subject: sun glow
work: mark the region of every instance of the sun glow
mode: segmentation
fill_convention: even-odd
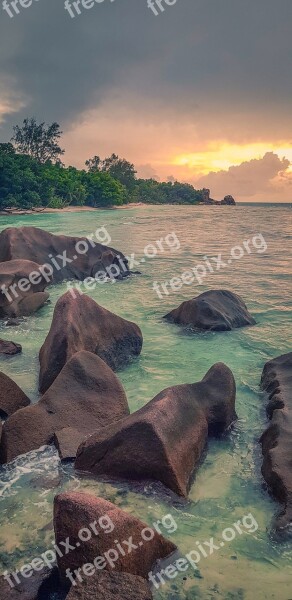
[[[292,145],[286,142],[281,142],[277,145],[270,143],[257,143],[245,145],[239,145],[214,142],[209,144],[206,149],[200,152],[179,155],[173,159],[172,164],[178,166],[182,166],[194,171],[198,174],[203,175],[207,174],[211,171],[217,172],[221,170],[227,170],[232,166],[236,166],[246,161],[262,158],[267,152],[274,152],[281,158],[285,157],[292,162]],[[292,163],[288,171],[292,171]]]

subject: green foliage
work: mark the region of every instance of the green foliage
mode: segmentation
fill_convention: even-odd
[[[127,190],[121,183],[113,178],[108,172],[92,171],[88,172],[71,167],[66,168],[60,163],[53,164],[48,160],[44,165],[26,154],[17,154],[11,144],[0,144],[0,209],[12,207],[30,208],[34,206],[43,206],[53,208],[63,208],[69,205],[81,206],[86,205],[98,207],[111,207],[115,205],[121,205],[127,201]]]
[[[168,182],[158,182],[153,179],[144,180],[142,179],[138,179],[136,184],[135,197],[135,201],[153,204],[188,204],[190,205],[197,204],[203,200],[203,195],[202,190],[196,190],[191,184],[175,182],[174,183]]]
[[[78,206],[106,207],[119,206],[131,202],[140,202],[152,204],[196,204],[203,199],[202,190],[195,190],[192,185],[184,183],[158,182],[153,179],[136,179],[136,172],[133,164],[113,154],[103,160],[98,155],[86,161],[87,171],[70,166],[66,168],[58,158],[64,153],[58,143],[61,133],[58,123],[47,126],[43,123],[37,124],[35,119],[25,119],[22,127],[14,127],[13,143],[0,143],[0,210],[11,207],[17,207],[27,209],[39,206],[54,208],[63,208],[69,205]]]
[[[115,205],[120,206],[127,202],[127,190],[121,183],[113,178],[109,173],[101,172],[90,172],[85,174],[87,179],[88,203],[92,206],[103,206],[105,207]]]
[[[128,192],[132,192],[134,190],[136,181],[135,177],[136,173],[134,165],[129,162],[125,159],[120,159],[117,155],[113,154],[102,161],[99,156],[95,156],[85,162],[85,163],[88,168],[89,172],[95,172],[99,171],[108,173],[110,175],[116,180],[120,182],[127,190]]]

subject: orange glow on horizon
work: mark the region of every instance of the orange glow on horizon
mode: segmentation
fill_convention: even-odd
[[[281,142],[277,145],[270,143],[262,143],[262,142],[244,145],[239,145],[224,143],[213,142],[208,145],[207,149],[201,152],[197,152],[186,154],[182,154],[171,160],[171,164],[180,167],[184,167],[192,170],[201,175],[205,175],[212,171],[217,172],[223,170],[227,170],[232,166],[237,166],[244,162],[254,159],[260,159],[268,152],[273,152],[281,158],[285,158],[290,160],[291,164],[288,171],[292,172],[292,146],[286,142]]]

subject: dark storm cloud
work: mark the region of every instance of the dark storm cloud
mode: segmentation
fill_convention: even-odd
[[[27,115],[33,115],[46,121],[57,120],[66,128],[80,117],[83,111],[97,106],[106,98],[123,99],[122,90],[144,102],[153,110],[156,105],[162,118],[171,119],[175,115],[201,121],[209,112],[215,136],[224,136],[226,124],[229,120],[231,136],[233,119],[241,114],[248,131],[249,115],[261,112],[264,116],[262,128],[270,122],[274,135],[283,135],[285,122],[290,118],[290,102],[292,89],[291,66],[291,28],[292,0],[178,0],[176,5],[167,7],[164,13],[155,17],[147,6],[147,0],[106,0],[72,20],[65,10],[63,0],[38,0],[28,9],[22,9],[20,14],[11,20],[0,7],[0,32],[1,48],[0,73],[5,83],[5,107],[9,96],[12,108],[21,103],[25,106],[16,114],[4,117],[1,137],[11,135],[11,124]],[[251,117],[250,135],[255,125]]]

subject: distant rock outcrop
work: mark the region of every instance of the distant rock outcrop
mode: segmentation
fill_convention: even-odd
[[[205,187],[202,191],[203,200],[201,204],[212,205],[236,205],[236,203],[233,197],[234,196],[229,195],[225,196],[223,200],[219,201],[210,198],[210,190],[206,188]]]
[[[234,196],[228,195],[227,196],[226,195],[222,201],[221,200],[221,205],[236,205],[236,203],[233,197]]]
[[[77,469],[97,475],[104,475],[137,480],[156,479],[181,496],[187,496],[192,476],[198,466],[209,435],[219,435],[227,429],[236,418],[235,407],[236,388],[233,375],[229,368],[221,363],[212,366],[201,382],[175,386],[164,390],[142,408],[119,422],[99,430],[85,440],[78,450],[75,465]]]
[[[77,352],[84,350],[97,354],[114,370],[128,363],[131,357],[138,356],[141,352],[143,340],[140,328],[134,323],[126,320],[105,309],[88,296],[77,292],[73,295],[69,290],[57,301],[50,330],[39,354],[40,364],[40,390],[43,394],[51,385],[67,361]]]
[[[0,458],[2,463],[9,462],[18,456],[47,444],[54,442],[54,434],[66,428],[71,428],[72,435],[69,449],[67,440],[67,453],[74,457],[81,438],[74,435],[76,431],[85,437],[96,430],[123,418],[130,413],[124,390],[118,378],[106,363],[96,355],[85,351],[76,354],[68,361],[51,387],[37,403],[21,409],[7,419],[3,427],[2,437],[0,449]]]
[[[193,299],[183,302],[180,306],[163,317],[170,322],[182,325],[190,325],[199,330],[222,331],[228,331],[233,329],[255,324],[256,322],[249,312],[243,300],[237,295],[227,290],[211,290],[201,294]]]
[[[261,387],[268,395],[269,401],[267,407],[267,413],[270,420],[270,425],[261,437],[263,457],[262,473],[274,497],[284,506],[284,510],[276,517],[274,525],[278,535],[285,538],[292,538],[292,352],[276,358],[266,363],[262,373]]]

